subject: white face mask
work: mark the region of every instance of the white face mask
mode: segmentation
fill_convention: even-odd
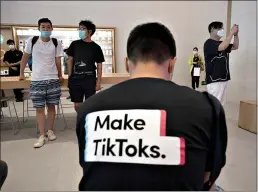
[[[194,55],[198,53],[197,51],[193,51],[193,53]]]
[[[224,35],[224,29],[220,29],[222,30],[217,31],[217,34],[219,37],[223,37]]]
[[[16,47],[13,45],[9,45],[9,49],[14,49]]]

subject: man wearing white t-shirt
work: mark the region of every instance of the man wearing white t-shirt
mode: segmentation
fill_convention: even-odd
[[[59,105],[60,95],[61,97],[60,81],[63,81],[62,73],[61,68],[61,58],[63,55],[63,51],[61,43],[54,38],[50,38],[52,30],[53,30],[51,21],[47,18],[43,18],[38,21],[38,26],[41,33],[41,37],[33,37],[29,39],[25,49],[22,61],[21,66],[20,80],[24,80],[24,70],[28,61],[29,55],[32,54],[32,59],[33,67],[31,83],[30,88],[30,96],[32,100],[34,108],[36,108],[36,115],[39,131],[40,129],[40,136],[38,140],[34,145],[35,148],[39,148],[43,146],[47,140],[53,141],[57,137],[54,135],[53,128],[55,117],[55,105]],[[45,133],[45,105],[47,105],[48,117],[48,130],[46,135]]]

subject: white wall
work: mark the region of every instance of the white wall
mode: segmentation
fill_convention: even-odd
[[[178,58],[173,80],[181,84],[190,85],[190,79],[189,68],[187,62],[193,47],[198,46],[202,54],[203,43],[208,37],[208,31],[207,27],[209,23],[215,20],[220,20],[226,24],[227,8],[227,1],[137,1],[108,1],[106,2],[96,1],[12,1],[1,1],[1,23],[28,24],[37,24],[38,19],[42,17],[49,17],[55,25],[73,25],[77,26],[79,21],[86,18],[90,19],[98,26],[109,26],[117,28],[116,35],[116,50],[117,72],[125,72],[124,61],[126,54],[126,42],[130,31],[138,24],[149,21],[157,21],[166,25],[172,32],[176,40],[178,50],[177,51]]]
[[[239,49],[231,52],[230,59],[231,80],[229,83],[227,96],[228,104],[239,105],[240,100],[256,100],[256,87],[257,89],[256,74],[257,61],[256,57],[257,51],[256,38],[257,34],[256,5],[256,1],[232,1],[232,9],[231,24],[239,24],[239,34],[240,42]]]

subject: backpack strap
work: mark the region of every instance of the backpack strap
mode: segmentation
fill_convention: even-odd
[[[210,177],[208,181],[204,184],[203,190],[205,191],[209,191],[212,186],[215,182],[216,180],[219,176],[221,171],[225,164],[226,160],[226,155],[225,157],[226,152],[227,140],[227,129],[225,116],[224,111],[218,99],[206,92],[202,92],[209,100],[214,110],[215,118],[215,124],[214,129],[212,132],[211,140],[212,144],[213,154],[212,153],[213,160],[212,165],[212,169],[210,173]],[[224,144],[226,146],[223,146],[223,142]]]
[[[58,42],[56,38],[52,38],[52,41],[55,47],[57,48]]]
[[[58,43],[57,39],[56,38],[52,38],[52,41],[55,47],[55,57],[56,55],[56,51]]]
[[[31,47],[31,54],[33,49],[33,48],[35,44],[39,38],[39,36],[34,36],[32,39],[32,40],[31,44],[32,42]]]

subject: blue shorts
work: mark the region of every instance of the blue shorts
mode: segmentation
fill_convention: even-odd
[[[59,105],[61,94],[61,90],[60,86],[59,79],[51,79],[53,80],[36,81],[32,81],[30,85],[30,97],[32,101],[34,109],[35,108],[44,108],[46,104],[49,105]]]

